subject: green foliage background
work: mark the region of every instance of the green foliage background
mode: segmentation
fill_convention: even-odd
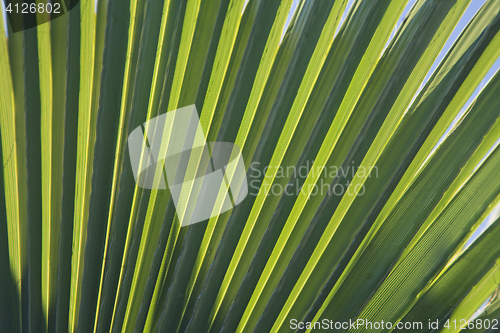
[[[335,322],[364,319],[374,322],[423,322],[426,332],[428,320],[500,319],[498,295],[500,244],[500,223],[493,209],[500,201],[500,118],[500,75],[496,73],[464,113],[460,112],[500,54],[500,0],[488,0],[473,18],[420,91],[424,78],[471,0],[417,0],[400,26],[394,28],[408,2],[400,0],[356,0],[341,24],[348,0],[301,0],[283,37],[282,35],[293,0],[98,0],[82,0],[66,15],[19,33],[0,31],[0,123],[2,171],[0,183],[0,332],[291,332],[290,319],[309,322],[326,318]],[[262,189],[231,210],[200,223],[181,228],[169,190],[148,190],[136,187],[125,141],[132,130],[160,114],[195,103],[208,141],[232,141],[242,148],[247,169],[254,162],[270,168],[257,178]],[[363,172],[333,175],[315,172],[278,177],[278,167],[307,165],[313,170],[330,166],[377,168],[377,177]],[[316,184],[347,184],[349,190],[340,195],[312,192]],[[273,185],[284,187],[290,182],[304,189],[291,195],[274,195],[270,190]],[[496,219],[470,246],[463,245],[486,218]],[[47,21],[47,13],[40,13],[38,19]],[[364,327],[346,330],[364,332]],[[441,327],[443,332],[460,331]]]

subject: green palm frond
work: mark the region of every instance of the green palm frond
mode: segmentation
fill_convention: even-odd
[[[47,3],[61,3],[63,15],[44,13],[23,16],[25,27],[41,24],[20,31],[0,14],[0,160],[3,166],[0,178],[0,332],[190,332],[315,332],[324,329],[341,332],[407,332],[410,326],[420,332],[459,332],[463,324],[474,332],[491,332],[500,326],[499,276],[500,132],[500,77],[497,60],[500,56],[500,0],[103,0],[27,1],[47,9]],[[142,130],[140,158],[150,164],[146,153],[157,146],[164,153],[180,142],[192,153],[175,175],[184,182],[177,194],[168,175],[167,158],[148,170],[147,180],[138,177],[128,137],[137,129]],[[195,142],[185,142],[178,134],[189,130],[178,126],[178,109],[195,105],[200,129],[211,164],[206,163]],[[220,153],[211,142],[235,144],[228,161],[239,155],[244,162],[248,194],[242,199],[231,185],[239,179],[237,166],[215,166]],[[208,190],[192,180],[208,169],[220,167],[225,184]],[[192,224],[193,210],[208,201],[215,203],[203,221]],[[175,120],[169,129],[153,122],[166,114]],[[15,2],[5,1],[3,11],[11,13]],[[231,210],[220,208],[230,196]]]

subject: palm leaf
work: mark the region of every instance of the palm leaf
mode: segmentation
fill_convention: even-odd
[[[25,26],[39,25],[16,33],[10,28],[9,18],[0,17],[0,62],[0,160],[3,166],[0,181],[0,326],[7,332],[307,332],[326,328],[336,331],[368,331],[368,326],[342,327],[342,322],[361,320],[392,323],[377,332],[404,331],[397,323],[424,323],[420,331],[431,332],[428,322],[439,322],[439,330],[448,331],[444,323],[470,321],[477,333],[493,329],[475,324],[499,319],[498,282],[498,206],[500,202],[500,149],[500,73],[500,0],[401,1],[241,0],[73,0],[62,3],[63,16],[41,12],[23,17]],[[216,204],[209,219],[187,225],[194,207],[207,199],[207,189],[189,181],[211,167],[194,148],[185,169],[177,169],[176,178],[185,182],[178,195],[171,189],[145,188],[140,179],[136,182],[127,137],[138,127],[146,134],[140,155],[145,162],[154,137],[161,139],[160,152],[173,148],[184,128],[145,125],[147,121],[194,103],[206,142],[231,142],[241,148],[249,193],[242,202],[225,212]],[[229,187],[224,183],[208,196],[222,205]],[[166,179],[162,161],[150,176],[156,186]],[[237,179],[237,169],[222,168],[227,185]],[[209,153],[216,163],[221,154],[208,145]],[[31,1],[39,7],[48,1]]]

